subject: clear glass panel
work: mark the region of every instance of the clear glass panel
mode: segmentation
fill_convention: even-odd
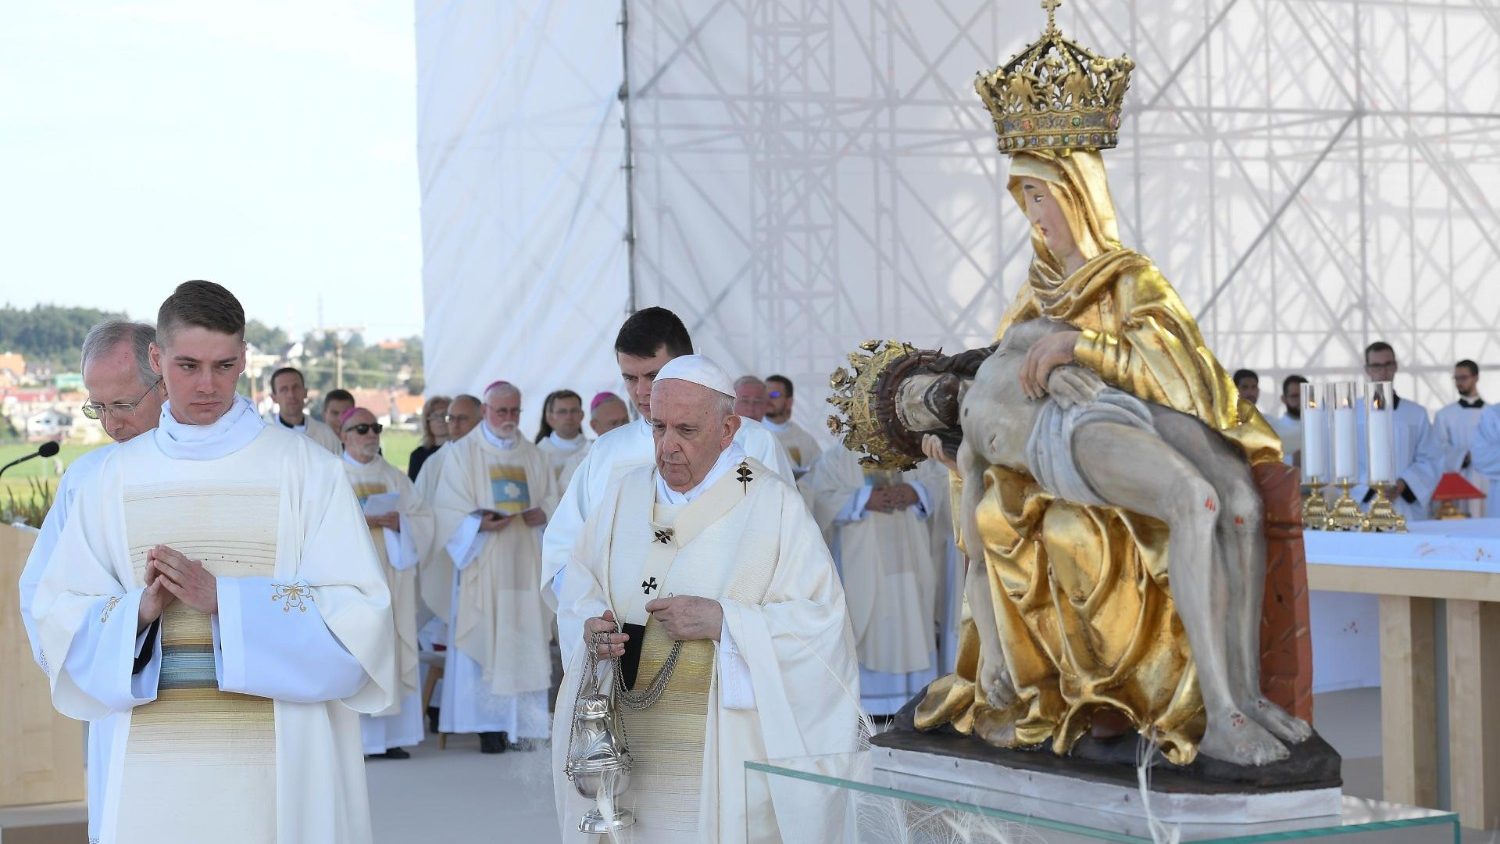
[[[781,823],[806,811],[810,823],[815,816],[833,814],[832,824],[841,830],[841,837],[822,839],[831,841],[947,844],[960,841],[1031,842],[1137,842],[1153,844],[1152,830],[1146,820],[1102,811],[1098,807],[1016,796],[1006,798],[1003,807],[969,802],[949,784],[904,776],[877,769],[870,752],[747,763],[747,797],[769,794],[780,810]],[[1459,818],[1453,813],[1396,805],[1346,796],[1342,800],[1342,814],[1274,823],[1240,824],[1189,824],[1169,826],[1161,832],[1180,835],[1180,842],[1277,842],[1338,836],[1344,844],[1457,844]],[[767,840],[766,831],[750,829],[748,841]],[[989,792],[986,802],[993,802],[994,792]]]

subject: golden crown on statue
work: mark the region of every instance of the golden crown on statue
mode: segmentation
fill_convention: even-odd
[[[911,469],[922,459],[919,436],[905,431],[899,424],[895,411],[896,387],[911,370],[936,358],[940,353],[922,351],[911,345],[897,340],[872,341],[859,344],[861,352],[848,354],[849,369],[841,367],[832,373],[829,384],[835,393],[826,400],[840,412],[827,418],[829,430],[850,450],[862,454],[861,463],[883,469]]]
[[[1116,59],[1104,58],[1063,37],[1055,22],[1055,12],[1061,0],[1042,0],[1048,16],[1047,27],[1041,38],[1002,66],[979,74],[974,86],[992,115],[1000,151],[1008,153],[1031,149],[1103,150],[1117,146],[1122,105],[1134,63],[1127,55]]]

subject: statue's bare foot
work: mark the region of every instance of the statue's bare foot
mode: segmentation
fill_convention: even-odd
[[[1291,744],[1298,744],[1311,737],[1313,730],[1306,722],[1292,715],[1276,704],[1261,696],[1256,696],[1246,703],[1244,710],[1256,721],[1280,739]]]
[[[1199,746],[1199,751],[1213,758],[1238,764],[1257,766],[1287,758],[1290,752],[1279,740],[1258,723],[1237,710],[1230,710],[1216,718],[1210,715],[1208,727]]]
[[[987,701],[992,708],[1002,710],[1010,707],[1016,700],[1016,694],[1003,660],[989,660],[981,659],[982,664],[978,679]]]

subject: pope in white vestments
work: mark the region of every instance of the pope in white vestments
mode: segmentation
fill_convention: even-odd
[[[613,480],[582,528],[560,596],[562,628],[581,632],[563,646],[569,665],[553,728],[553,756],[560,827],[566,841],[594,840],[577,833],[578,818],[590,808],[564,776],[573,710],[589,646],[599,655],[606,683],[618,669],[637,694],[660,681],[663,690],[656,702],[639,711],[621,709],[633,762],[630,786],[615,802],[634,813],[635,825],[616,834],[620,840],[647,842],[835,841],[843,809],[814,788],[781,788],[762,777],[746,778],[745,761],[853,752],[860,742],[857,663],[842,590],[817,526],[796,489],[734,442],[733,385],[727,375],[705,358],[690,354],[667,363],[657,374],[651,404],[656,464],[636,467]],[[682,644],[670,674],[661,677],[675,641]],[[627,633],[614,633],[616,618]]]
[[[842,580],[860,664],[862,702],[871,715],[892,715],[937,677],[938,591],[946,576],[946,553],[937,558],[930,523],[937,495],[947,495],[946,483],[930,490],[916,471],[900,472],[864,467],[855,453],[836,446],[823,454],[799,483],[820,529],[824,532]]]
[[[419,668],[416,624],[417,610],[417,567],[423,553],[433,545],[434,515],[406,475],[379,455],[381,427],[371,410],[353,407],[340,419],[344,470],[364,514],[373,545],[387,579],[396,634],[396,662],[399,687],[397,702],[384,712],[360,716],[364,753],[402,759],[410,755],[402,748],[420,744],[425,736],[419,696]]]
[[[455,568],[440,717],[442,732],[481,733],[484,752],[501,752],[504,746],[482,734],[507,733],[510,741],[546,738],[549,724],[547,695],[551,680],[550,638],[553,613],[540,595],[540,529],[557,505],[552,471],[539,448],[518,435],[521,393],[507,382],[495,382],[484,394],[484,421],[469,434],[443,447],[432,505],[437,518],[437,540],[444,543]]]

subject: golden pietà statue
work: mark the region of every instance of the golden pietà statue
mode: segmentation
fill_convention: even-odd
[[[978,537],[960,528],[971,564],[969,599],[974,621],[964,626],[957,672],[933,683],[915,713],[917,729],[953,728],[1000,746],[1048,745],[1061,755],[1089,730],[1128,725],[1156,741],[1171,762],[1187,765],[1199,752],[1238,764],[1262,765],[1287,757],[1287,748],[1310,737],[1311,728],[1261,697],[1258,681],[1260,602],[1265,554],[1259,494],[1242,495],[1253,465],[1281,460],[1280,440],[1253,405],[1239,399],[1231,378],[1206,345],[1192,315],[1152,261],[1121,244],[1101,151],[1117,145],[1121,109],[1133,62],[1101,57],[1063,37],[1054,21],[1057,0],[1043,0],[1049,21],[1042,37],[1001,67],[980,75],[975,86],[993,118],[1000,151],[1011,157],[1008,190],[1032,225],[1034,256],[1027,278],[998,327],[999,352],[1012,325],[1052,326],[1029,334],[1006,376],[1034,405],[1053,399],[1063,386],[1069,395],[1093,398],[1101,387],[1151,407],[1160,429],[1178,417],[1205,429],[1231,462],[1225,487],[1203,470],[1213,492],[1195,500],[1203,560],[1193,560],[1153,510],[1070,501],[1017,466],[986,462],[983,442],[967,450],[979,469],[955,475],[954,506]],[[970,410],[978,406],[979,381],[920,380],[894,370],[930,364],[932,354],[893,344],[863,346],[869,357],[850,356],[856,371],[834,373],[835,401],[847,417],[834,423],[849,445],[889,462],[897,450],[911,454],[911,440],[889,449],[876,417],[902,419],[903,429],[920,431],[931,407],[963,403],[964,441],[955,464],[930,437],[921,450],[958,468],[974,435]],[[1146,477],[1172,469],[1111,453],[1114,487],[1128,500],[1130,471]],[[896,380],[928,384],[924,397],[903,404]],[[1176,489],[1168,479],[1153,479],[1157,496]],[[1070,459],[1080,464],[1101,454],[1081,455],[1075,438]],[[1185,558],[1172,565],[1168,545]],[[1189,639],[1203,646],[1199,661]]]

